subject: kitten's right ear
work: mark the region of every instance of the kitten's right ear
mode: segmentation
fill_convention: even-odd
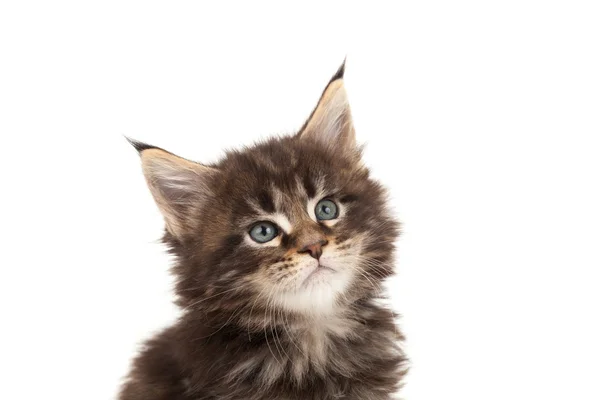
[[[139,153],[141,157],[143,172],[150,190],[165,220],[167,230],[176,237],[180,238],[191,232],[193,226],[195,213],[204,201],[211,196],[210,182],[218,172],[217,169],[187,160],[159,148],[126,138]]]

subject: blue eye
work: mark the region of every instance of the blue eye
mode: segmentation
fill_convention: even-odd
[[[252,227],[249,232],[250,237],[257,243],[265,243],[270,241],[274,239],[278,235],[278,231],[277,227],[273,224],[269,222],[259,222]]]
[[[332,201],[327,199],[323,199],[317,203],[315,209],[315,213],[317,220],[330,220],[334,219],[338,217],[338,208],[336,204]]]

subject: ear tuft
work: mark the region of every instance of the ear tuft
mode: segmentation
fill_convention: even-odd
[[[339,67],[337,71],[332,77],[329,82],[330,83],[338,79],[343,79],[345,71],[345,67],[346,59],[344,59],[344,60],[340,67]]]
[[[140,153],[145,150],[152,149],[159,149],[158,147],[147,144],[125,136],[125,139]]]

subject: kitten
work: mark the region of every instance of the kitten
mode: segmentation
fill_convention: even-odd
[[[204,165],[184,159],[159,148],[131,141],[140,154],[145,179],[167,225],[163,240],[175,257],[176,293],[183,313],[178,322],[149,341],[134,362],[120,395],[120,400],[316,400],[335,399],[380,400],[393,398],[406,371],[406,359],[398,344],[403,338],[398,332],[392,312],[377,302],[382,296],[382,281],[393,274],[392,255],[399,225],[387,212],[385,190],[371,178],[361,160],[343,80],[344,64],[328,84],[311,116],[296,135],[273,139],[239,151],[231,151],[216,165]]]

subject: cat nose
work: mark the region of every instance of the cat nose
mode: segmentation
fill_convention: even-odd
[[[322,254],[322,247],[326,245],[327,245],[328,241],[325,239],[323,239],[305,246],[298,250],[298,253],[308,253],[314,258],[318,260],[319,260]]]

